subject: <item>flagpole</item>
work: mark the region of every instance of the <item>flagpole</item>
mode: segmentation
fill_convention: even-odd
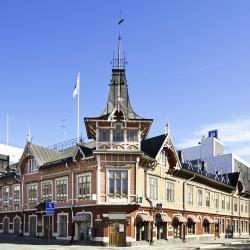
[[[80,130],[80,118],[79,120],[80,112],[80,71],[78,74],[79,79],[79,83],[78,98],[78,110],[77,125],[77,141],[79,144]]]

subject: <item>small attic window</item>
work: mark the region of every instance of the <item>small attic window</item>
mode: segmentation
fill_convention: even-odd
[[[29,173],[33,173],[37,171],[38,166],[36,160],[34,158],[30,158],[27,163],[28,167],[28,171]]]

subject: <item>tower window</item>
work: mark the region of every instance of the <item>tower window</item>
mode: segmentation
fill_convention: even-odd
[[[127,141],[131,142],[135,142],[138,141],[138,131],[136,130],[127,130]]]
[[[120,142],[124,141],[124,132],[120,124],[118,126],[117,124],[113,134],[113,141],[116,142]]]
[[[108,129],[99,129],[99,141],[102,142],[106,142],[110,141],[110,130]]]

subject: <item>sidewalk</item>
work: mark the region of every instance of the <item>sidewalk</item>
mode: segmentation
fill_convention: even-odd
[[[177,250],[188,249],[210,249],[217,248],[223,246],[227,246],[237,244],[246,243],[246,242],[250,243],[250,235],[242,237],[238,238],[225,239],[207,240],[197,241],[191,242],[187,242],[160,244],[156,244],[154,245],[158,248],[156,249],[173,249]]]

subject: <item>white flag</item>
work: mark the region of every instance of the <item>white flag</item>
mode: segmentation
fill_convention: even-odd
[[[80,73],[78,73],[77,79],[74,91],[73,92],[73,97],[74,99],[76,95],[79,95],[80,87]]]

